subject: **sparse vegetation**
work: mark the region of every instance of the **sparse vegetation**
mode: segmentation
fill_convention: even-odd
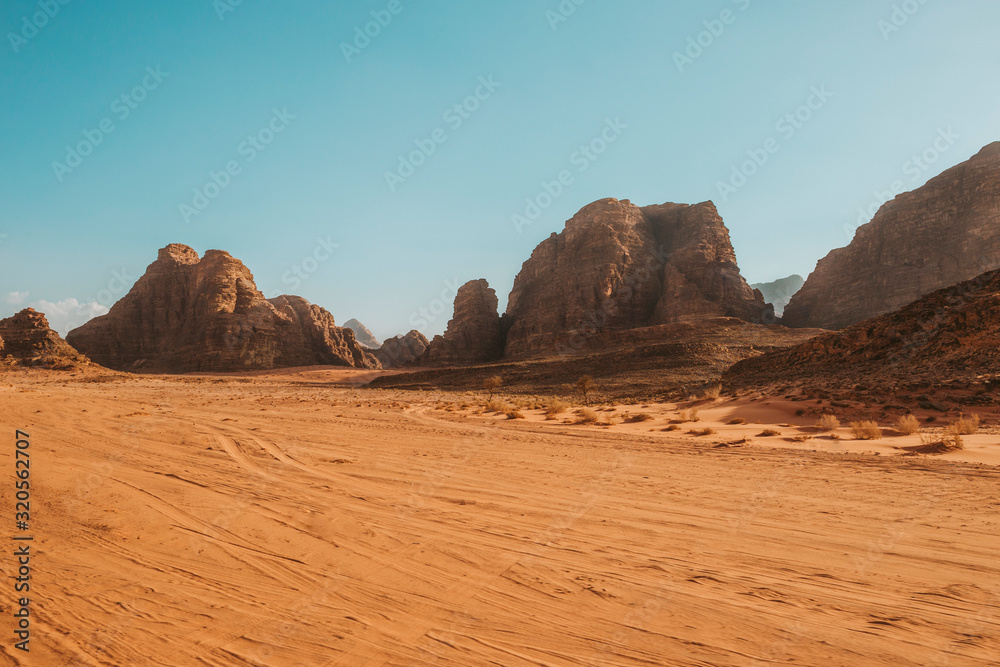
[[[640,413],[636,414],[630,414],[625,417],[624,420],[627,423],[637,423],[649,421],[654,420],[653,416],[647,413]]]
[[[949,426],[947,430],[951,431],[958,435],[974,435],[980,427],[981,421],[979,415],[974,415],[967,417],[961,414],[958,420]]]
[[[553,420],[556,416],[565,412],[569,409],[570,404],[557,398],[552,398],[546,407],[546,417]]]
[[[503,412],[505,413],[510,407],[506,402],[495,399],[490,399],[485,406],[485,411],[495,413]]]
[[[488,402],[492,402],[495,393],[498,388],[503,385],[502,378],[498,376],[494,376],[484,380],[483,385],[484,390],[488,392]]]
[[[706,428],[690,430],[689,433],[696,436],[706,436],[715,434],[715,430],[709,427],[704,427]]]
[[[912,435],[920,433],[921,427],[919,420],[913,414],[908,414],[898,418],[895,423],[895,427],[897,431],[904,435]]]
[[[793,442],[802,443],[806,442],[812,439],[812,436],[808,434],[802,434],[804,435],[793,436],[791,439]]]
[[[873,421],[859,421],[850,423],[850,427],[856,440],[877,440],[882,439],[883,435],[882,431],[877,422]]]
[[[672,424],[661,430],[667,432],[671,432],[680,430],[680,426],[679,426],[675,424]]]
[[[732,419],[728,422],[730,426],[731,425],[738,425],[746,423],[744,418],[737,417]]]
[[[589,406],[589,395],[596,385],[593,379],[590,375],[584,375],[577,380],[576,385],[577,390],[583,395],[585,404]]]
[[[705,399],[713,400],[717,400],[721,396],[722,390],[722,385],[717,383],[708,386],[703,390],[702,397]]]
[[[820,417],[815,427],[822,431],[827,432],[835,430],[841,426],[840,420],[836,416],[829,414],[825,414]]]
[[[698,409],[694,408],[681,410],[679,411],[678,418],[681,423],[698,422],[700,419]]]
[[[506,411],[505,413],[508,420],[515,420],[520,419],[522,420],[526,418],[523,413],[516,409]]]
[[[577,410],[576,413],[578,417],[576,424],[590,424],[597,423],[599,419],[597,412],[589,408],[585,407]]]
[[[768,428],[759,433],[757,437],[774,437],[782,435],[780,431],[773,429]]]

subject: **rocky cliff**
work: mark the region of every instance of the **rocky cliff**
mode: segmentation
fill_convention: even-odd
[[[443,336],[435,336],[421,360],[421,364],[468,364],[492,361],[500,358],[503,353],[503,336],[497,296],[486,280],[480,279],[465,284],[458,290],[455,300],[454,314]]]
[[[354,332],[356,341],[362,346],[369,349],[375,350],[379,349],[381,345],[373,333],[363,324],[356,319],[352,319],[344,323],[344,327],[350,329]]]
[[[751,287],[761,292],[765,301],[773,305],[777,316],[781,315],[793,296],[801,289],[805,281],[800,275],[794,275],[770,283],[752,284]]]
[[[115,369],[179,373],[202,371],[224,372],[319,364],[377,368],[380,362],[356,343],[352,330],[337,327],[330,313],[299,298],[283,296],[267,301],[256,287],[252,274],[241,262],[222,250],[208,250],[202,259],[188,246],[176,244],[165,247],[126,296],[113,306],[108,314],[94,319],[69,334],[66,340],[101,364]]]
[[[563,232],[552,235],[537,247],[516,278],[506,312],[511,327],[506,338],[506,355],[513,358],[556,352],[557,340],[566,335],[591,336],[604,331],[625,330],[702,319],[731,317],[754,323],[773,321],[773,312],[760,293],[751,289],[740,273],[727,229],[711,201],[696,205],[668,204],[639,208],[626,200],[606,199],[589,204],[567,222]]]
[[[418,331],[412,329],[409,333],[386,340],[380,348],[373,352],[385,368],[396,368],[412,364],[425,353],[429,345],[427,338]]]
[[[784,312],[782,322],[788,326],[840,329],[860,321],[894,311],[934,291],[969,279],[1000,266],[1000,143],[993,143],[967,162],[946,171],[915,191],[903,194],[883,206],[870,223],[859,228],[851,244],[834,251],[820,261],[800,292],[794,296]]]
[[[91,361],[70,345],[51,329],[45,315],[28,308],[9,318],[0,320],[0,360],[8,364],[18,364],[47,367],[61,370],[91,365]]]

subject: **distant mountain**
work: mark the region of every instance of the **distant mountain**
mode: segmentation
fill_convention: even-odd
[[[0,365],[17,364],[42,367],[59,370],[69,370],[81,366],[92,366],[91,361],[66,342],[50,327],[45,315],[31,308],[27,308],[13,316],[0,321]]]
[[[776,315],[781,316],[785,308],[791,299],[793,295],[801,289],[805,281],[800,275],[796,274],[783,279],[768,283],[751,284],[751,288],[756,289],[762,292],[765,302],[772,304]]]
[[[801,290],[794,296],[784,312],[782,323],[788,326],[837,329],[896,310],[930,293],[1000,267],[1000,143],[992,143],[970,160],[944,172],[919,189],[898,196],[881,207],[871,222],[860,227],[848,247],[835,250],[819,262]]]
[[[356,319],[351,319],[344,324],[344,327],[352,330],[358,343],[364,347],[375,350],[380,348],[381,344],[372,332],[363,324]]]

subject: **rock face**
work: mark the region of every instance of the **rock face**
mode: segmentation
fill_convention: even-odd
[[[455,300],[454,315],[443,336],[435,336],[421,360],[421,364],[469,364],[498,360],[503,355],[503,336],[500,317],[498,313],[498,298],[486,280],[481,279],[464,284],[458,291]]]
[[[407,334],[387,339],[379,349],[374,353],[384,368],[400,367],[412,364],[425,353],[429,345],[427,338],[420,331],[412,330]]]
[[[773,305],[776,315],[780,316],[791,299],[802,287],[805,281],[800,275],[794,275],[770,283],[752,284],[751,287],[761,292],[765,301]]]
[[[378,340],[370,330],[363,324],[356,319],[351,319],[344,324],[344,327],[350,329],[354,332],[356,341],[362,346],[369,349],[375,350],[379,349],[381,345]]]
[[[993,271],[977,278],[931,294],[894,313],[858,323],[841,331],[826,333],[794,347],[769,353],[734,365],[726,375],[727,382],[739,386],[803,381],[831,384],[840,388],[851,387],[861,380],[886,385],[923,384],[936,387],[952,380],[973,381],[986,376],[1000,378],[1000,271]]]
[[[78,366],[91,364],[90,360],[71,346],[49,327],[49,323],[43,314],[28,308],[9,318],[0,320],[0,358],[12,363],[49,367],[56,369],[68,369]]]
[[[834,251],[820,261],[802,289],[791,301],[785,311],[782,323],[788,326],[837,329],[896,310],[932,292],[1000,267],[1000,142],[988,146],[970,160],[943,173],[915,191],[903,194],[883,206],[870,223],[860,227],[850,245]]]
[[[335,326],[332,314],[298,297],[283,296],[267,301],[256,287],[251,273],[241,262],[222,250],[208,250],[203,258],[187,246],[175,244],[160,250],[158,258],[127,294],[105,315],[94,319],[69,334],[66,339],[100,363],[114,369],[177,373],[204,371],[220,372],[257,370],[317,364],[377,368],[380,362],[356,343],[353,332]]]
[[[505,313],[511,324],[506,339],[506,356],[514,358],[556,352],[557,338],[576,331],[585,336],[604,331],[623,330],[709,318],[731,317],[754,323],[774,321],[773,309],[748,285],[740,273],[727,229],[711,201],[696,205],[668,204],[638,208],[626,200],[606,199],[589,204],[567,222],[564,232],[550,236],[537,247],[516,278]]]

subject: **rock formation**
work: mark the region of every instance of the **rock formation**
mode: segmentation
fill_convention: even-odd
[[[356,319],[351,319],[344,324],[344,327],[350,329],[354,332],[356,341],[363,347],[373,350],[379,349],[381,345],[373,333],[363,324]]]
[[[396,368],[412,364],[425,353],[429,345],[427,338],[420,331],[412,330],[407,334],[387,339],[379,349],[374,352],[384,368]]]
[[[993,143],[967,162],[946,171],[917,190],[900,195],[882,207],[871,222],[859,228],[851,244],[834,251],[820,261],[800,292],[795,295],[784,312],[783,323],[789,326],[837,329],[896,310],[932,292],[1000,267],[1000,143]]]
[[[727,382],[735,386],[762,385],[800,381],[849,388],[862,381],[888,386],[918,384],[937,386],[956,380],[972,381],[987,376],[1000,383],[1000,271],[993,271],[972,280],[933,293],[894,313],[855,324],[845,330],[823,334],[797,346],[773,352],[735,364],[726,375]]]
[[[47,367],[62,370],[91,365],[91,361],[71,346],[49,327],[49,323],[43,314],[29,307],[13,316],[0,321],[0,359],[10,363]]]
[[[267,301],[256,287],[252,274],[241,262],[222,250],[208,250],[203,258],[187,246],[175,244],[160,250],[158,258],[132,288],[106,315],[94,319],[69,334],[66,340],[101,364],[115,369],[178,373],[243,371],[318,364],[378,368],[380,362],[358,345],[351,330],[337,327],[330,313],[298,297],[283,296]]]
[[[543,241],[523,266],[514,283],[506,313],[511,327],[506,338],[506,356],[514,358],[554,352],[559,338],[567,333],[624,330],[707,318],[732,317],[753,323],[774,321],[773,309],[747,284],[740,273],[727,229],[711,201],[696,205],[668,204],[638,208],[626,200],[606,199],[589,204],[566,223],[565,230]]]
[[[805,281],[800,275],[793,275],[770,283],[752,284],[751,288],[755,289],[761,292],[765,301],[773,305],[776,315],[780,316],[791,299],[802,287]]]
[[[486,280],[480,279],[465,284],[458,290],[455,300],[454,315],[443,336],[435,336],[421,360],[421,364],[469,364],[498,360],[503,355],[503,336],[500,317],[498,313],[498,298]]]

